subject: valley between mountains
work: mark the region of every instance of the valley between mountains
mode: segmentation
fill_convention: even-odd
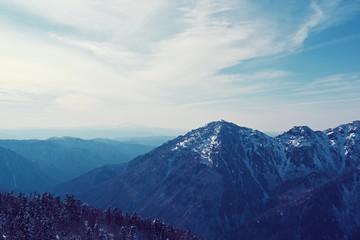
[[[14,188],[24,191],[31,189],[48,190],[62,196],[70,193],[89,205],[103,209],[116,207],[131,214],[135,213],[144,218],[157,218],[177,228],[187,229],[200,238],[209,240],[226,239],[360,239],[360,120],[322,131],[315,131],[305,126],[297,126],[276,137],[271,137],[262,132],[223,121],[216,121],[167,142],[129,161],[115,162],[90,170],[70,180],[65,179],[59,180],[62,171],[66,171],[65,165],[49,164],[51,157],[49,151],[46,158],[35,158],[36,154],[31,155],[33,160],[25,159],[27,149],[13,143],[0,144],[2,169],[1,188],[10,191]],[[35,170],[22,177],[24,182],[32,181],[40,184],[20,188],[20,182],[14,185],[13,176],[20,178],[21,174],[15,175],[14,170],[23,171],[16,161],[39,166],[30,168]],[[102,145],[100,157],[105,159],[110,150],[114,158],[117,154],[115,148],[106,148]],[[43,184],[49,175],[54,179]],[[95,155],[96,149],[93,144],[90,149]],[[49,169],[57,174],[49,174]],[[33,159],[41,159],[40,163]]]

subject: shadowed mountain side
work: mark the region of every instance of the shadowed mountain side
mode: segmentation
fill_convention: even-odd
[[[353,240],[360,239],[360,202],[358,196],[360,189],[360,173],[359,169],[355,169],[331,181],[318,188],[300,195],[291,201],[277,206],[256,217],[251,221],[245,225],[243,230],[238,233],[238,237],[245,240],[266,239],[270,240],[287,239],[344,239]]]
[[[45,174],[39,169],[38,165],[30,160],[26,159],[12,151],[8,149],[2,148],[0,146],[0,184],[1,188],[0,191],[2,191],[2,188],[13,191],[17,192],[21,192],[42,191],[50,186],[55,183],[52,178]]]
[[[87,192],[91,191],[92,188],[97,188],[103,183],[121,174],[125,168],[126,164],[119,164],[115,165],[106,165],[99,168],[94,169],[86,173],[67,182],[59,185],[54,188],[53,191],[63,196],[67,194],[75,191],[80,193],[84,191]]]

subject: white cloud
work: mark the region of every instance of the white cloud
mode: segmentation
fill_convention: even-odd
[[[318,25],[323,21],[325,20],[325,15],[323,11],[320,6],[317,3],[313,2],[311,4],[311,8],[313,11],[313,13],[307,21],[301,26],[299,30],[298,29],[292,37],[292,40],[296,46],[302,44],[304,40],[308,37],[309,33],[310,30]]]
[[[303,86],[298,88],[295,94],[296,95],[311,96],[315,96],[321,98],[331,99],[340,98],[348,99],[348,101],[351,101],[355,95],[357,99],[360,89],[360,78],[359,74],[353,73],[348,73],[344,74],[338,74],[320,78],[314,80]]]
[[[342,9],[336,18],[341,22],[350,10],[338,1],[314,1],[297,15],[283,13],[289,21],[284,21],[277,17],[280,12],[264,11],[251,1],[241,0],[212,1],[208,0],[170,2],[165,0],[101,0],[56,0],[52,1],[38,0],[27,1],[17,0],[4,0],[2,4],[8,5],[24,14],[24,18],[7,16],[7,20],[2,22],[2,37],[0,41],[1,56],[0,85],[1,89],[0,100],[16,108],[16,103],[27,103],[28,109],[36,109],[40,103],[53,115],[40,114],[50,126],[59,115],[74,114],[86,124],[144,121],[149,117],[154,124],[163,114],[175,116],[198,113],[200,107],[216,105],[220,107],[226,106],[230,112],[235,110],[235,105],[240,103],[254,106],[260,102],[250,103],[245,97],[288,87],[286,79],[291,77],[291,73],[281,69],[260,69],[250,74],[219,74],[221,70],[234,66],[250,59],[287,53],[301,47],[305,39],[315,30],[331,26],[327,22],[331,19],[332,25],[338,23],[330,17],[335,13],[338,6]],[[218,116],[204,108],[203,116]],[[77,121],[67,119],[69,126]],[[98,117],[99,112],[111,117]],[[30,19],[37,19],[33,22],[25,22]],[[175,117],[174,124],[180,123]]]

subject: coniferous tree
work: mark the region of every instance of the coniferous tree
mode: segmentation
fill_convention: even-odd
[[[16,196],[11,193],[0,193],[0,235],[5,239],[58,239],[67,240],[72,239],[76,240],[109,239],[133,240],[142,239],[146,240],[199,239],[186,231],[179,230],[167,225],[159,220],[142,219],[137,213],[130,215],[126,213],[122,214],[119,208],[112,210],[109,208],[104,211],[94,208],[82,203],[71,195],[67,195],[62,203],[59,197],[54,197],[48,193],[27,196],[20,194]]]

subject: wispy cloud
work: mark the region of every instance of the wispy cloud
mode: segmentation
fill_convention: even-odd
[[[315,2],[311,2],[311,8],[313,12],[310,17],[306,20],[304,24],[300,26],[300,27],[291,38],[291,39],[296,46],[302,44],[304,40],[308,37],[309,33],[310,30],[317,26],[322,22],[324,21],[326,17],[325,14],[319,5]]]
[[[360,91],[360,75],[355,73],[349,73],[345,74],[338,74],[334,75],[316,79],[305,85],[301,87],[297,88],[295,95],[309,96],[313,96],[319,98],[335,98],[340,96],[343,97],[348,97],[350,102],[352,94],[353,93],[357,95]]]
[[[336,0],[303,2],[299,5],[282,1],[282,8],[264,6],[262,1],[206,0],[189,1],[143,0],[130,1],[126,0],[75,0],[71,1],[57,0],[52,1],[38,0],[27,1],[17,0],[2,0],[0,12],[2,31],[0,46],[3,51],[0,61],[0,86],[3,93],[0,98],[6,101],[28,101],[36,111],[35,101],[42,101],[54,115],[50,117],[39,113],[51,125],[52,120],[66,114],[85,114],[81,118],[84,124],[103,123],[115,123],[126,121],[140,122],[146,114],[152,118],[148,123],[155,124],[161,117],[151,113],[172,114],[176,111],[191,114],[203,106],[207,116],[217,115],[209,112],[208,106],[226,107],[236,112],[236,104],[261,105],[264,101],[254,97],[262,94],[267,99],[277,98],[280,91],[289,90],[296,84],[291,80],[293,73],[278,67],[259,69],[251,73],[228,74],[222,70],[242,63],[247,60],[292,53],[302,48],[304,42],[313,32],[320,31],[345,21],[355,14],[359,4]],[[335,91],[335,87],[341,80],[315,80],[302,90],[310,95],[319,91]],[[99,111],[111,117],[94,117]],[[35,100],[35,95],[46,97]],[[302,94],[300,90],[293,93]],[[21,91],[19,95],[13,91]],[[340,76],[344,79],[350,76]]]

